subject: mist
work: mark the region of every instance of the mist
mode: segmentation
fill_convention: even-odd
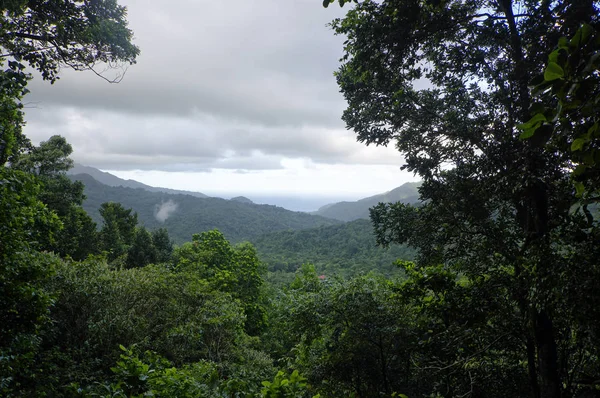
[[[168,200],[167,202],[164,202],[159,206],[155,215],[155,217],[158,221],[162,223],[166,221],[177,209],[179,205],[172,200]]]

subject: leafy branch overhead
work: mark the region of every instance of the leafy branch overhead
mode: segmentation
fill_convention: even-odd
[[[20,62],[25,62],[41,72],[43,79],[53,82],[58,78],[61,67],[70,67],[77,70],[90,70],[99,75],[107,68],[115,68],[122,64],[134,64],[140,51],[136,45],[132,44],[133,32],[128,28],[126,7],[119,5],[116,0],[72,1],[31,1],[11,0],[2,2],[3,13],[0,17],[0,42],[1,58],[13,58]],[[124,72],[114,79],[105,78],[112,82],[120,81]]]
[[[530,120],[518,127],[523,131],[519,138],[526,139],[539,138],[551,148],[559,148],[568,153],[572,162],[573,176],[578,196],[582,197],[587,190],[590,198],[599,185],[600,177],[597,169],[600,164],[600,118],[598,114],[600,107],[600,30],[584,23],[571,38],[561,37],[555,50],[550,53],[544,73],[534,80],[533,93],[538,102],[532,105],[531,112],[534,114]]]

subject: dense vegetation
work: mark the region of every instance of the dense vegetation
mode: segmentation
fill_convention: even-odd
[[[364,143],[385,145],[393,140],[406,159],[405,168],[422,176],[421,205],[381,203],[370,210],[376,241],[382,245],[407,244],[417,249],[415,261],[397,261],[403,272],[395,276],[368,273],[347,278],[319,273],[349,263],[377,255],[366,244],[365,221],[301,231],[279,232],[255,241],[272,268],[297,264],[305,254],[317,263],[300,265],[290,282],[276,287],[265,282],[265,267],[251,243],[231,244],[211,223],[192,225],[191,241],[174,247],[166,229],[149,231],[138,223],[142,217],[155,218],[154,210],[133,211],[127,201],[138,195],[148,208],[161,204],[162,194],[123,188],[123,204],[112,201],[97,204],[100,229],[82,207],[84,185],[66,178],[72,147],[58,135],[34,147],[22,133],[22,101],[29,77],[25,63],[39,70],[45,79],[55,81],[62,65],[88,70],[97,61],[134,62],[138,53],[125,20],[126,11],[113,1],[3,2],[0,30],[2,52],[0,82],[0,395],[8,397],[493,397],[500,396],[546,398],[598,396],[600,375],[600,224],[592,207],[600,201],[600,10],[596,1],[550,2],[520,1],[366,1],[354,2],[345,17],[333,22],[334,31],[347,37],[343,62],[336,76],[349,106],[343,118]],[[257,223],[256,228],[322,219],[276,210],[267,217],[260,206],[230,200],[227,217]],[[330,268],[322,260],[337,250],[341,260]],[[412,83],[425,76],[432,86],[418,90]],[[208,200],[181,196],[181,207],[186,200]],[[220,202],[206,202],[213,212]]]
[[[392,245],[386,249],[377,246],[371,223],[367,220],[356,220],[345,224],[294,231],[286,231],[267,234],[251,240],[256,248],[260,258],[267,266],[268,270],[277,274],[282,278],[293,279],[293,274],[303,263],[310,263],[314,265],[319,273],[328,277],[337,276],[346,278],[374,270],[389,276],[396,275],[402,272],[394,262],[398,259],[412,260],[415,256],[415,251],[403,245]]]

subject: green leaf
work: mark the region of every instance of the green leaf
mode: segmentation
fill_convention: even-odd
[[[574,184],[576,191],[576,195],[577,197],[581,197],[585,191],[585,187],[582,182],[576,181]]]
[[[546,122],[547,120],[546,116],[542,113],[537,113],[537,114],[533,116],[530,120],[525,123],[519,125],[516,127],[522,130],[526,130],[533,127],[538,126],[543,122]]]
[[[559,38],[558,47],[560,49],[568,49],[569,47],[569,42],[568,38],[564,37]]]
[[[582,150],[586,142],[586,140],[582,138],[578,138],[574,140],[571,146],[571,151],[575,152],[576,151]]]
[[[534,134],[536,130],[535,128],[529,128],[519,135],[519,139],[523,140],[526,139],[531,138]]]
[[[583,164],[579,164],[575,169],[573,172],[573,174],[575,177],[579,176],[584,173],[587,169],[587,168],[588,167]]]
[[[562,78],[564,75],[564,71],[562,67],[555,62],[549,62],[549,63],[544,73],[544,79],[547,81],[553,81]]]
[[[589,128],[586,135],[588,139],[590,139],[598,137],[598,132],[599,134],[600,130],[598,122],[595,123]]]
[[[531,118],[528,122],[518,125],[517,128],[523,131],[519,137],[521,139],[526,139],[532,137],[537,129],[545,122],[548,120],[545,115],[541,113],[538,113]]]
[[[570,44],[576,47],[578,47],[587,40],[589,36],[593,33],[593,29],[590,25],[586,24],[583,24],[573,37],[570,42]]]
[[[560,52],[558,49],[550,53],[549,57],[548,55],[548,59],[550,62],[557,63],[558,61],[558,59]]]

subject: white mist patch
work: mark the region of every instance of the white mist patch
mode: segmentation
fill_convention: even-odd
[[[161,205],[157,206],[157,212],[156,210],[155,218],[160,222],[164,222],[177,210],[178,206],[178,204],[171,200],[166,201],[168,202],[163,202]]]

